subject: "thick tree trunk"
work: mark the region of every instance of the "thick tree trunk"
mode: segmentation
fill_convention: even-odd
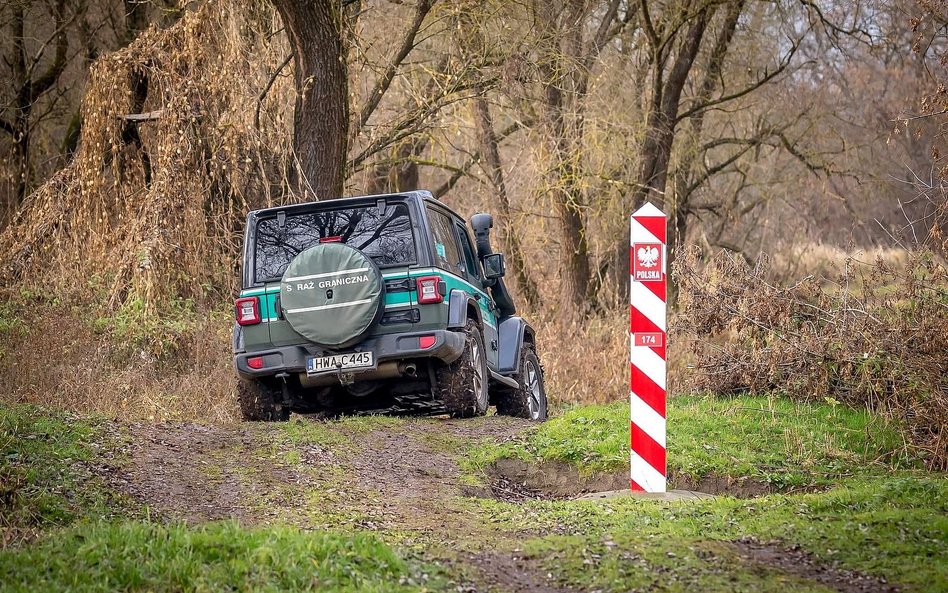
[[[713,9],[705,9],[699,13],[682,43],[671,71],[665,83],[656,85],[654,90],[648,119],[645,139],[642,149],[642,163],[636,182],[636,188],[633,199],[633,207],[639,207],[646,199],[650,198],[659,203],[663,203],[668,172],[682,92],[700,48],[701,42]],[[660,77],[660,66],[656,65],[655,76]]]
[[[327,199],[342,196],[348,141],[349,115],[348,92],[348,78],[341,3],[330,0],[299,2],[295,0],[273,0],[281,16],[294,53],[296,97],[293,144],[298,166],[296,177],[290,181],[299,199]]]

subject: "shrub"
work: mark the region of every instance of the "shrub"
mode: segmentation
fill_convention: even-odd
[[[679,284],[679,306],[673,329],[679,340],[687,340],[697,361],[684,379],[685,388],[723,393],[782,391],[794,399],[840,401],[900,420],[906,428],[909,443],[922,451],[931,467],[948,470],[948,377],[948,275],[944,262],[930,252],[916,252],[903,266],[894,267],[881,258],[870,264],[848,258],[843,274],[833,282],[810,275],[788,287],[770,281],[766,259],[752,265],[724,251],[702,263],[694,250],[680,259],[673,276]]]

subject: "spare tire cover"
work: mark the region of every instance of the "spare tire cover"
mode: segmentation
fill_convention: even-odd
[[[281,308],[285,317],[295,331],[313,342],[332,348],[346,347],[357,342],[375,325],[382,313],[384,284],[382,276],[374,262],[360,251],[341,243],[322,243],[306,249],[291,261],[282,277],[280,290]]]

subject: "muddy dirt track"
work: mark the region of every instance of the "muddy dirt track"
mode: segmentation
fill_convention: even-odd
[[[583,482],[567,473],[552,480],[549,490],[541,493],[520,481],[522,466],[502,475],[491,474],[481,485],[464,478],[459,462],[470,444],[481,442],[499,443],[521,437],[533,425],[526,421],[496,416],[467,420],[437,418],[324,421],[295,415],[288,424],[247,423],[234,426],[212,426],[189,423],[135,424],[125,427],[126,463],[109,470],[109,480],[160,518],[196,523],[232,518],[247,526],[284,522],[306,528],[353,528],[374,531],[408,549],[421,550],[426,560],[445,565],[458,577],[457,591],[496,591],[553,593],[574,590],[558,586],[536,561],[518,554],[517,540],[537,533],[527,530],[520,533],[492,528],[492,519],[470,502],[471,497],[491,497],[513,502],[542,497],[565,497],[591,488],[620,487],[626,481],[625,475],[605,476]],[[841,592],[896,591],[895,587],[853,573],[831,570],[814,562],[804,553],[748,540],[731,543],[746,562],[781,571]]]

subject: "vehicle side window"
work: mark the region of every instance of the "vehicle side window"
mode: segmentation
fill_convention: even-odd
[[[461,261],[461,257],[452,227],[451,219],[447,216],[432,209],[428,209],[428,214],[434,246],[434,259],[436,266],[460,276],[464,273]]]
[[[481,282],[480,273],[469,236],[463,224],[457,223],[455,226],[460,242],[462,253],[463,251],[466,272],[469,280],[476,286],[481,286]]]

